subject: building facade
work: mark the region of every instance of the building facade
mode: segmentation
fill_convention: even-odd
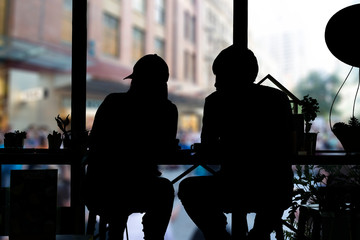
[[[142,56],[149,53],[155,53],[164,58],[170,68],[169,96],[179,108],[179,128],[187,130],[199,131],[204,98],[213,90],[214,78],[211,72],[211,65],[214,58],[221,49],[232,43],[232,0],[226,0],[88,0],[88,27],[87,112],[87,127],[90,128],[97,108],[107,94],[117,91],[127,91],[130,81],[122,79],[132,71],[133,64]],[[0,128],[25,129],[30,125],[42,125],[56,130],[55,116],[69,114],[71,102],[71,55],[72,23],[72,0],[0,0],[0,115]]]

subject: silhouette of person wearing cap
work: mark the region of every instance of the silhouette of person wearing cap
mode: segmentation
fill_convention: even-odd
[[[109,235],[111,239],[122,239],[128,216],[134,212],[145,212],[143,219],[143,230],[146,239],[163,239],[170,219],[174,197],[174,190],[170,180],[161,177],[155,161],[170,157],[176,148],[176,139],[178,115],[177,107],[168,98],[167,82],[169,77],[168,66],[164,60],[155,54],[144,55],[134,66],[132,74],[127,77],[132,79],[130,89],[124,93],[113,93],[107,96],[100,106],[96,113],[90,136],[90,149],[88,169],[85,184],[85,201],[88,208],[102,212],[109,220]]]
[[[249,49],[238,49],[233,45],[221,51],[214,61],[212,68],[216,78],[216,91],[209,95],[205,101],[201,139],[200,157],[205,160],[210,158],[219,158],[221,163],[221,169],[215,176],[190,177],[183,180],[180,184],[178,194],[188,214],[203,233],[206,240],[219,239],[229,239],[230,235],[226,230],[227,221],[224,212],[241,212],[244,216],[248,212],[256,212],[254,227],[248,235],[248,239],[269,239],[269,235],[274,229],[274,223],[279,221],[285,209],[289,208],[291,201],[291,194],[293,186],[291,165],[292,119],[290,102],[286,94],[277,89],[254,84],[258,71],[257,59]]]

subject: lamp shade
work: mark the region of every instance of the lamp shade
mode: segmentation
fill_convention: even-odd
[[[327,46],[332,54],[341,61],[352,66],[356,67],[360,67],[360,12],[360,4],[355,4],[342,9],[333,15],[328,22],[325,31],[325,39]]]

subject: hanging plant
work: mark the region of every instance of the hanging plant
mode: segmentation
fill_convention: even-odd
[[[356,101],[360,85],[360,75],[359,79],[354,100],[353,105],[352,111],[352,115],[347,123],[343,122],[336,122],[332,127],[331,119],[331,115],[334,103],[340,91],[344,85],[348,78],[353,68],[353,66],[351,69],[335,96],[330,109],[329,117],[329,121],[330,127],[335,136],[338,138],[343,147],[345,151],[349,153],[354,152],[360,152],[360,124],[359,119],[355,117],[355,109]]]
[[[331,53],[337,58],[344,63],[352,66],[349,73],[336,94],[330,109],[329,120],[330,127],[335,136],[339,139],[344,148],[348,153],[353,152],[360,152],[360,130],[359,121],[354,114],[356,101],[360,83],[360,75],[359,77],[359,81],[354,100],[352,115],[347,123],[343,122],[336,123],[332,127],[331,120],[331,116],[332,110],[335,100],[350,74],[354,66],[355,67],[360,68],[360,54],[359,56],[360,47],[359,43],[360,39],[360,35],[353,29],[357,29],[359,25],[359,19],[358,19],[360,8],[360,4],[355,4],[344,8],[334,14],[329,20],[325,29],[325,41]]]

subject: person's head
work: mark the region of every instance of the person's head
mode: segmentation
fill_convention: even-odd
[[[252,51],[248,49],[238,48],[233,45],[231,45],[220,52],[213,62],[212,68],[213,72],[216,76],[216,81],[215,86],[218,90],[227,89],[232,89],[236,86],[248,85],[254,82],[257,76],[259,70],[257,60],[255,56]]]
[[[134,65],[132,74],[131,74],[123,79],[132,79],[131,84],[131,88],[147,89],[151,90],[154,89],[158,89],[164,86],[167,86],[167,82],[169,78],[169,71],[167,63],[160,57],[155,54],[148,54],[139,59]]]

